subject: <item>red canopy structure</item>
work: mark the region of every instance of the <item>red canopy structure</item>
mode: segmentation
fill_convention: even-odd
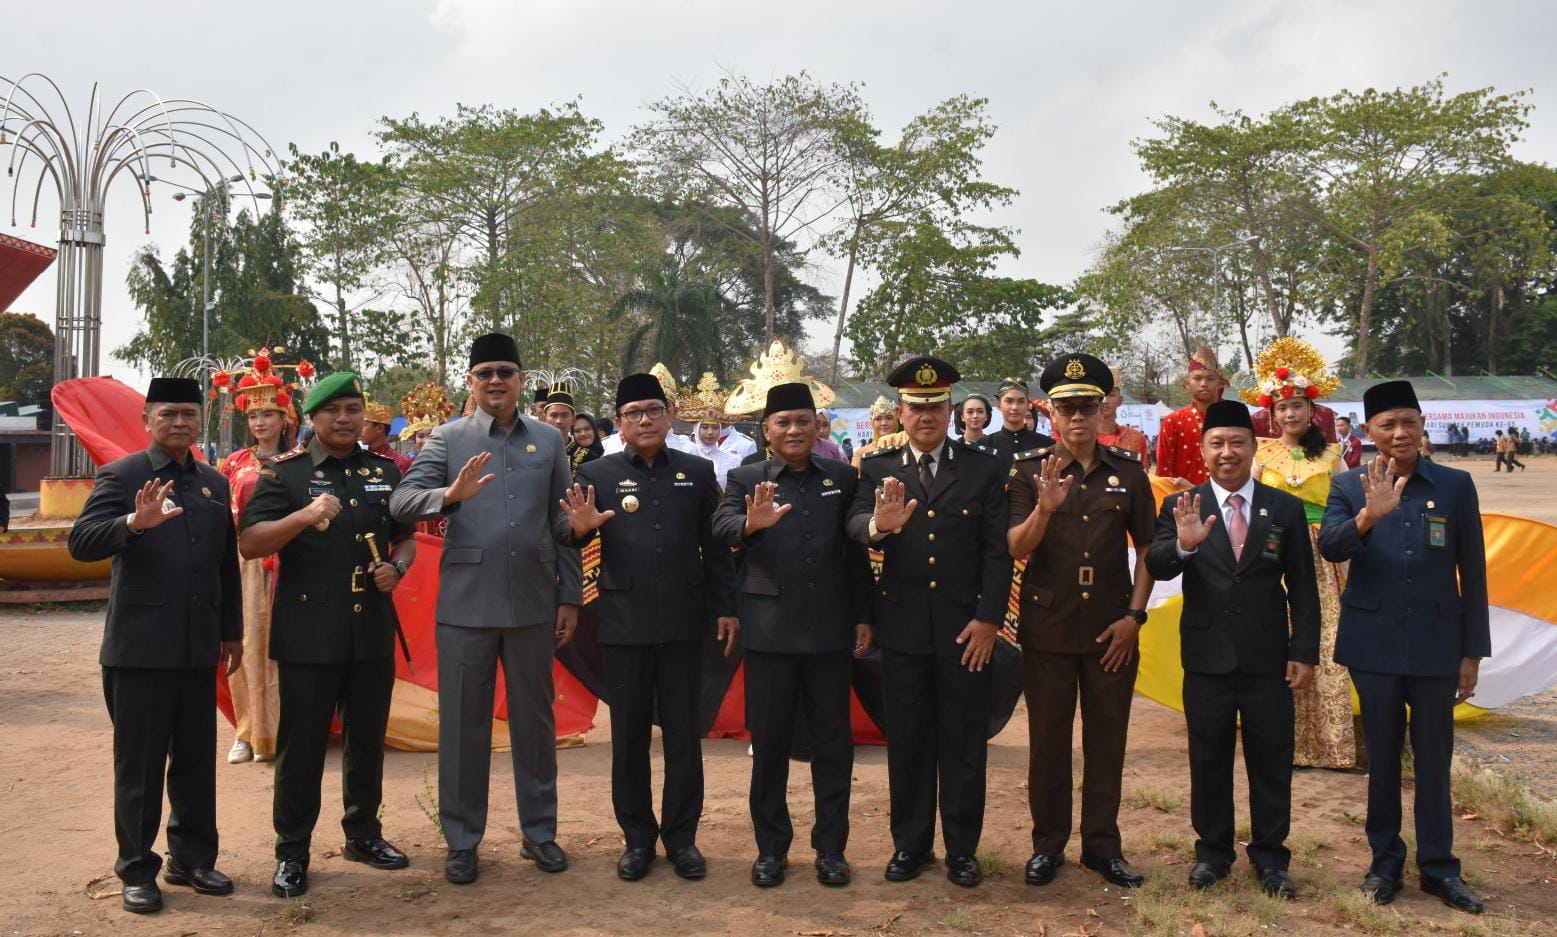
[[[33,281],[46,270],[58,252],[54,249],[0,233],[0,311],[8,310],[10,306]]]

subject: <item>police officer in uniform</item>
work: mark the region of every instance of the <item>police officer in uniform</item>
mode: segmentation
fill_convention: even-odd
[[[863,458],[848,524],[849,535],[862,545],[875,545],[885,554],[872,610],[881,651],[894,853],[884,872],[888,881],[910,881],[932,862],[937,786],[949,881],[970,888],[983,880],[975,855],[982,829],[985,800],[987,733],[992,705],[992,656],[1008,599],[1012,566],[1005,544],[1005,473],[998,458],[948,438],[951,385],[960,378],[956,369],[941,359],[924,355],[902,363],[887,379],[899,392],[898,417],[908,437],[904,445],[881,448]]]
[[[643,879],[655,857],[656,840],[662,840],[678,877],[701,880],[707,865],[695,842],[704,793],[699,712],[703,643],[709,639],[711,616],[726,656],[733,651],[739,628],[733,601],[734,569],[729,548],[715,538],[711,521],[720,496],[712,462],[667,446],[672,420],[669,399],[657,377],[639,372],[621,379],[615,401],[625,448],[582,465],[563,502],[576,544],[581,548],[597,535],[602,543],[598,587],[598,640],[601,645],[612,733],[612,801],[627,844],[616,871],[624,881]],[[661,724],[665,771],[661,818],[655,819],[650,784],[650,744],[654,719]]]
[[[998,387],[997,406],[1001,421],[1001,428],[985,433],[978,443],[1001,458],[1003,468],[1009,470],[1016,454],[1052,446],[1055,442],[1049,437],[1027,428],[1025,421],[1031,407],[1029,388],[1025,381],[1012,377],[1002,379]]]
[[[233,882],[214,868],[218,847],[215,798],[215,675],[219,662],[230,676],[242,663],[241,593],[227,479],[192,454],[202,415],[202,392],[196,380],[154,377],[148,390],[145,418],[152,445],[99,468],[91,494],[68,536],[71,557],[87,563],[112,558],[111,588],[100,658],[105,699],[113,727],[114,812],[123,908],[136,914],[159,911],[163,901],[155,880],[163,859],[151,849],[159,832],[165,778],[170,807],[164,880],[206,894],[230,894]]]
[[[1401,837],[1401,753],[1408,729],[1414,757],[1416,856],[1421,888],[1457,910],[1480,914],[1484,902],[1464,879],[1453,846],[1451,774],[1454,704],[1470,699],[1478,681],[1480,660],[1491,655],[1485,549],[1477,493],[1470,473],[1420,458],[1425,423],[1415,390],[1408,380],[1376,384],[1363,393],[1368,434],[1380,451],[1374,462],[1338,475],[1332,484],[1319,540],[1321,554],[1331,562],[1350,561],[1334,657],[1348,669],[1360,700],[1363,730],[1370,764],[1366,829],[1373,860],[1361,888],[1377,904],[1389,904],[1400,889],[1407,849]]]
[[[400,476],[394,461],[358,446],[365,413],[361,381],[352,372],[337,372],[317,382],[302,408],[315,432],[307,448],[277,456],[264,470],[242,519],[239,547],[245,558],[279,554],[279,577],[274,596],[270,654],[278,662],[280,709],[273,809],[278,865],[271,888],[278,897],[296,897],[307,892],[310,840],[320,809],[320,788],[333,715],[339,710],[343,728],[344,858],[384,870],[407,866],[405,855],[383,839],[379,815],[382,798],[383,747],[395,674],[394,649],[398,624],[390,595],[415,557],[413,527],[392,521],[388,499]]]
[[[1136,648],[1152,583],[1145,560],[1155,532],[1155,507],[1150,483],[1136,453],[1096,443],[1102,400],[1114,386],[1110,369],[1093,355],[1069,354],[1047,365],[1039,381],[1051,400],[1051,418],[1059,437],[1055,445],[1017,455],[1008,487],[1011,557],[1029,557],[1021,593],[1019,630],[1030,725],[1029,795],[1035,851],[1026,868],[1026,882],[1037,886],[1051,882],[1062,863],[1072,819],[1072,728],[1078,695],[1081,699],[1084,764],[1081,823],[1081,863],[1120,887],[1138,887],[1145,879],[1131,872],[1123,857],[1117,820],[1129,715],[1138,660]],[[1137,552],[1133,573],[1126,548],[1132,540]]]
[[[852,658],[865,655],[871,647],[869,564],[864,549],[847,537],[845,522],[859,478],[850,464],[812,455],[811,448],[821,427],[809,385],[793,381],[768,390],[762,425],[771,459],[731,470],[713,524],[720,541],[743,551],[738,578],[744,654],[747,723],[752,735],[753,757],[750,803],[759,856],[752,868],[752,883],[765,888],[782,883],[793,833],[786,795],[797,708],[802,708],[809,732],[817,817],[811,834],[818,880],[825,885],[847,885],[851,874],[844,855],[849,829],[848,813],[853,757],[850,718]]]

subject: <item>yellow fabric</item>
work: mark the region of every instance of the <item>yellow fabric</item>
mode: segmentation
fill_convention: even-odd
[[[1255,456],[1259,482],[1293,494],[1306,502],[1322,506],[1327,502],[1332,476],[1345,470],[1340,444],[1329,444],[1320,459],[1309,459],[1303,456],[1301,448],[1295,451],[1278,439],[1261,439]]]

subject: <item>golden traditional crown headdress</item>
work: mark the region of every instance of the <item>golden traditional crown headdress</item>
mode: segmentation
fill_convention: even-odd
[[[724,412],[724,402],[725,396],[712,372],[704,372],[698,382],[695,392],[683,393],[678,402],[678,417],[688,423],[726,423],[731,422]]]
[[[765,408],[767,391],[777,385],[796,382],[809,384],[816,408],[824,408],[832,405],[836,399],[835,391],[814,377],[804,375],[804,360],[796,351],[786,348],[781,341],[774,340],[769,347],[750,367],[752,378],[740,380],[724,406],[724,411],[731,415],[747,415],[761,412]]]
[[[406,418],[406,424],[398,437],[402,440],[409,440],[421,431],[430,431],[448,420],[455,408],[443,387],[431,382],[420,383],[400,398],[401,408]]]
[[[305,358],[292,365],[273,360],[273,353],[284,353],[284,347],[248,349],[249,361],[247,365],[230,371],[226,370],[217,371],[212,375],[213,397],[217,393],[233,395],[233,405],[244,413],[272,410],[284,413],[289,419],[295,419],[293,403],[299,392],[300,386],[315,375],[314,365]],[[289,369],[296,378],[290,381],[283,375]]]
[[[1341,380],[1329,372],[1324,358],[1314,346],[1304,340],[1288,336],[1276,339],[1256,357],[1254,372],[1258,386],[1240,390],[1240,396],[1248,403],[1270,408],[1277,401],[1294,397],[1304,397],[1311,400],[1327,397],[1340,386]]]
[[[869,416],[873,418],[884,415],[891,415],[895,414],[895,406],[892,401],[887,398],[883,395],[879,395],[876,399],[870,406],[868,412]]]

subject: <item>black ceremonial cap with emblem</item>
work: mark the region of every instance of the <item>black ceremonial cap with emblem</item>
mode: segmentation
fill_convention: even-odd
[[[635,373],[622,378],[617,387],[616,396],[616,407],[619,409],[627,403],[644,400],[659,400],[668,404],[669,400],[658,378],[649,373]]]
[[[816,410],[814,399],[809,384],[802,382],[791,382],[776,385],[768,390],[765,403],[764,416],[780,412],[798,410]]]
[[[1239,400],[1221,400],[1213,403],[1207,408],[1202,424],[1202,435],[1215,428],[1238,428],[1247,429],[1252,435],[1256,434],[1249,408]]]
[[[474,367],[479,364],[491,362],[511,362],[517,366],[522,367],[516,342],[511,336],[494,332],[479,336],[472,343],[470,354],[470,366]]]
[[[154,377],[150,382],[146,395],[147,403],[182,403],[203,404],[200,382],[190,378],[166,377]]]
[[[895,368],[887,377],[887,383],[898,389],[900,401],[911,404],[925,404],[949,401],[951,388],[960,378],[960,374],[954,366],[940,358],[927,355],[908,359]]]
[[[1050,362],[1044,369],[1040,378],[1040,387],[1053,399],[1088,396],[1104,397],[1115,387],[1112,371],[1100,358],[1084,353],[1073,353],[1059,356]]]
[[[1395,409],[1413,409],[1420,412],[1422,408],[1411,382],[1404,380],[1394,380],[1377,384],[1364,391],[1364,402],[1365,419],[1370,420],[1378,414]]]

